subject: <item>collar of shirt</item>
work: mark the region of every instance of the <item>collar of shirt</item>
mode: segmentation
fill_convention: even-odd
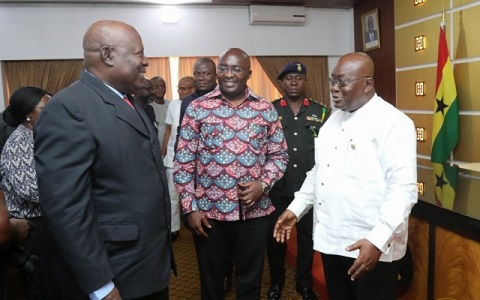
[[[104,85],[105,85],[110,89],[122,99],[124,98],[124,94],[121,93],[117,90],[108,84],[102,81]],[[87,70],[85,70],[87,73],[94,77],[98,79],[98,77],[97,77],[89,71]]]
[[[257,95],[247,86],[245,90],[245,94],[244,99],[247,100],[259,101],[261,98]],[[220,99],[227,101],[229,101],[228,100],[224,98],[219,87],[218,86],[209,94],[209,98]]]

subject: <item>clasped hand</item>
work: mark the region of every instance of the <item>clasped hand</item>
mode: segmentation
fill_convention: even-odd
[[[262,197],[263,193],[262,185],[260,181],[248,181],[250,182],[240,183],[238,185],[238,193],[237,193],[239,201],[244,204],[243,205],[244,209],[249,209],[253,207],[258,200]]]

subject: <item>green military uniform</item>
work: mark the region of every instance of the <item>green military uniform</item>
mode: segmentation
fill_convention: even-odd
[[[299,190],[306,176],[306,172],[312,169],[314,165],[314,138],[316,138],[319,130],[328,117],[329,112],[328,108],[310,99],[304,99],[302,106],[296,116],[286,101],[281,98],[272,102],[279,115],[283,128],[288,147],[289,161],[285,174],[273,187],[269,194],[273,198],[281,197],[293,199],[295,192]]]
[[[281,98],[272,102],[279,115],[288,147],[289,161],[284,176],[274,184],[269,193],[271,199],[276,210],[271,216],[272,231],[275,222],[293,200],[295,194],[301,187],[308,171],[312,169],[315,163],[314,158],[314,140],[317,136],[320,129],[330,113],[328,108],[309,99],[304,99],[301,107],[296,116],[286,101]],[[312,238],[313,214],[311,210],[296,224],[297,234],[297,266],[295,279],[297,291],[312,287],[311,269],[313,264],[313,242]],[[285,244],[278,243],[272,238],[268,240],[267,253],[272,284],[282,286],[285,281],[285,270],[284,263],[286,252]]]

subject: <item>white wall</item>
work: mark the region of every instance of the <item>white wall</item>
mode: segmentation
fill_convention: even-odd
[[[83,58],[82,37],[89,25],[98,19],[113,19],[123,21],[132,25],[138,30],[143,39],[146,55],[150,57],[183,56],[214,56],[231,47],[239,47],[251,55],[323,55],[336,57],[354,50],[353,9],[330,9],[306,8],[306,21],[304,26],[249,26],[249,17],[248,6],[231,6],[199,5],[179,7],[179,20],[177,24],[163,24],[161,20],[161,6],[149,5],[97,4],[0,4],[0,60],[63,59]],[[0,95],[4,95],[0,84]]]

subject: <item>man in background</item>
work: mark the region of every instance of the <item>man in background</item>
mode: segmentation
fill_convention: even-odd
[[[188,96],[183,99],[180,112],[179,125],[177,128],[177,138],[175,146],[176,150],[178,142],[178,138],[180,131],[180,126],[182,123],[185,112],[190,103],[197,98],[206,94],[214,90],[217,85],[216,67],[214,62],[210,58],[202,57],[197,60],[194,65],[193,72],[193,76],[195,84],[195,90],[192,94]]]
[[[152,78],[151,81],[153,85],[154,92],[153,95],[153,102],[149,104],[154,108],[156,124],[160,146],[163,147],[163,141],[165,133],[166,126],[165,122],[166,114],[170,101],[164,98],[166,91],[166,84],[163,78],[158,76]]]
[[[271,220],[271,234],[267,246],[267,254],[270,271],[270,286],[267,299],[272,300],[281,299],[282,291],[285,281],[285,260],[287,248],[285,243],[277,243],[273,236],[273,229],[276,221],[292,201],[295,193],[299,190],[306,176],[307,172],[311,170],[314,165],[314,141],[321,127],[328,116],[328,108],[310,99],[306,98],[305,91],[307,83],[307,69],[301,62],[291,62],[286,65],[278,76],[283,92],[283,97],[272,102],[279,115],[288,147],[289,161],[285,174],[273,187],[269,194],[276,209],[270,216]],[[312,237],[313,219],[313,212],[309,211],[296,225],[297,237],[297,254],[295,279],[296,283],[296,291],[301,295],[303,300],[318,299],[312,289],[312,276],[311,272],[314,254]]]
[[[180,213],[179,196],[173,183],[173,171],[174,149],[177,133],[176,129],[179,125],[180,110],[181,102],[184,98],[193,93],[195,89],[193,77],[187,76],[180,79],[178,85],[178,89],[179,99],[172,100],[168,108],[165,121],[166,125],[164,140],[165,142],[162,147],[162,157],[164,157],[164,163],[166,168],[171,204],[171,208],[172,222],[171,226],[172,236],[172,241],[175,241],[179,237],[180,223]],[[175,135],[171,134],[173,127]]]
[[[372,16],[371,15],[367,17],[367,31],[365,31],[365,43],[367,43],[374,42],[378,40],[378,33],[376,29],[375,31],[374,24],[374,20]]]
[[[356,299],[396,300],[399,261],[406,253],[408,234],[408,217],[417,199],[416,131],[412,120],[375,94],[373,77],[374,63],[366,53],[351,53],[341,57],[331,73],[330,84],[333,102],[337,109],[323,126],[315,142],[315,166],[309,172],[299,192],[295,193],[295,198],[278,220],[273,233],[277,240],[283,242],[290,237],[292,226],[313,207],[314,211],[314,249],[321,253],[328,294],[331,300]]]
[[[138,102],[139,104],[144,110],[146,114],[150,120],[153,126],[156,127],[156,123],[154,110],[152,106],[148,104],[153,103],[153,85],[152,83],[149,79],[145,78],[142,81],[142,86],[134,95],[134,100]]]
[[[128,97],[141,87],[148,64],[140,35],[132,26],[118,21],[101,20],[94,23],[86,32],[83,39],[84,67],[80,80],[54,95],[44,109],[35,127],[35,155],[38,180],[40,204],[46,225],[60,253],[57,257],[59,282],[71,299],[103,299],[107,300],[128,299],[146,299],[167,300],[171,268],[175,269],[171,244],[170,225],[170,204],[166,178],[155,130],[141,107]]]
[[[247,82],[251,75],[249,56],[242,49],[232,48],[220,55],[217,70],[219,88],[193,101],[188,107],[182,124],[174,168],[174,181],[181,198],[182,208],[194,237],[200,274],[202,299],[223,299],[225,273],[233,258],[237,285],[236,294],[238,300],[251,300],[260,299],[260,290],[265,248],[269,233],[269,215],[275,210],[267,194],[269,189],[283,174],[288,160],[287,147],[277,113],[270,102],[255,95],[247,86]]]

